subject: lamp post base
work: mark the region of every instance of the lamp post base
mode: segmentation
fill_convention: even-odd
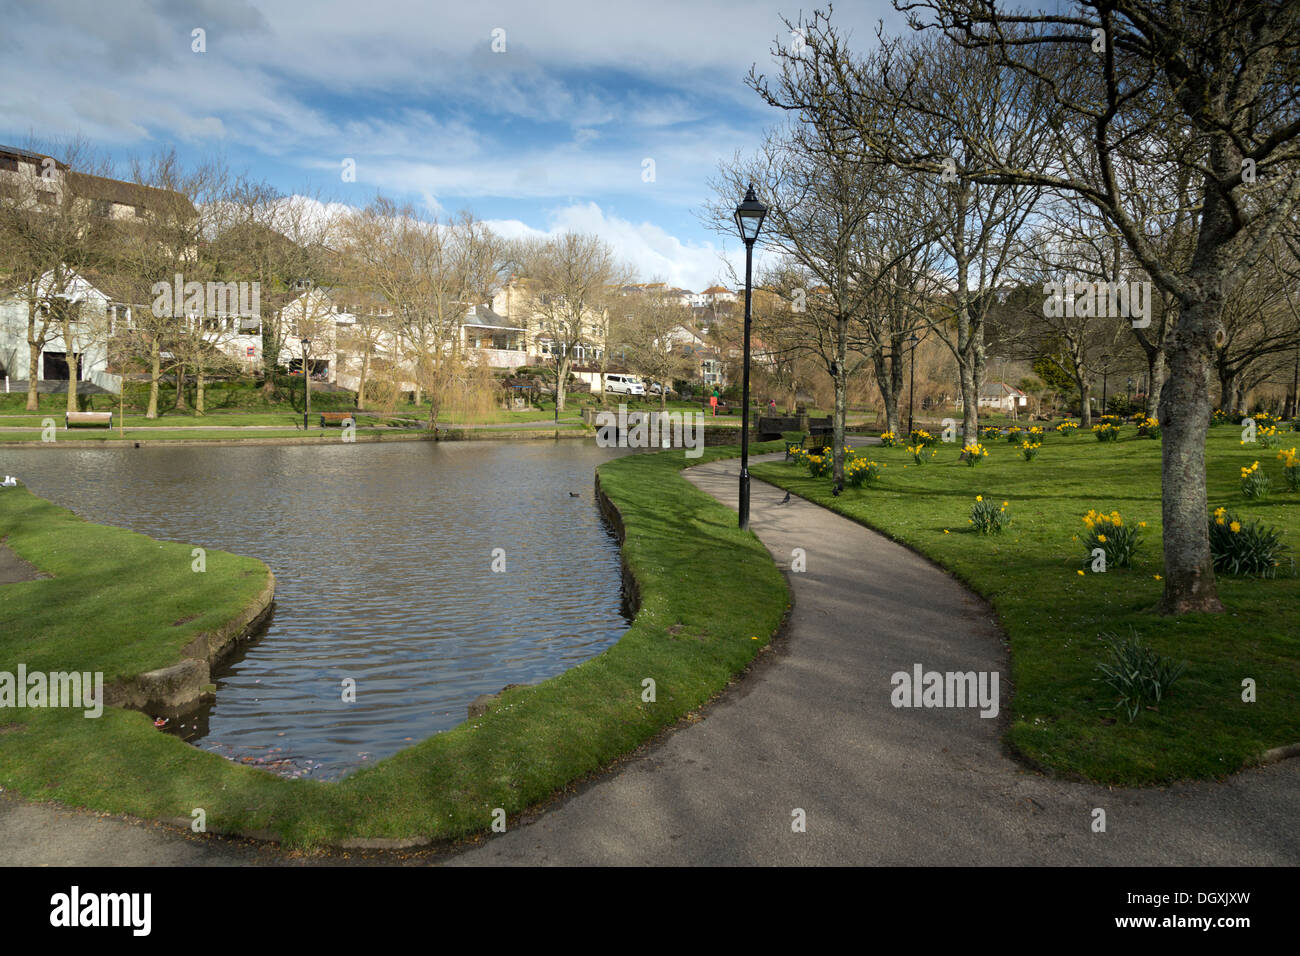
[[[738,506],[739,516],[739,528],[746,531],[749,525],[750,499],[750,478],[746,467],[742,467],[739,484],[739,502]]]

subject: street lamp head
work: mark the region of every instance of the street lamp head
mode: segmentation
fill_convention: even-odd
[[[750,182],[745,198],[736,208],[734,216],[742,240],[747,246],[753,244],[757,238],[768,208],[758,200],[755,194],[754,187]]]
[[[908,340],[908,344],[914,349],[918,345],[920,340],[916,334],[912,333]]]

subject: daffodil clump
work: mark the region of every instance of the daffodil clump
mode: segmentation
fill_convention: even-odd
[[[1283,558],[1290,549],[1281,542],[1282,532],[1275,528],[1268,528],[1257,522],[1243,522],[1223,506],[1214,511],[1209,523],[1210,548],[1214,569],[1219,572],[1248,576],[1271,578],[1275,576]]]
[[[1007,431],[1004,437],[1008,443],[1013,445],[1020,441],[1023,430],[1018,426],[1011,426]]]
[[[1255,461],[1250,467],[1243,466],[1240,470],[1241,486],[1242,495],[1248,499],[1261,499],[1267,497],[1270,489],[1270,480],[1265,472],[1260,469],[1259,462]]]
[[[1025,461],[1028,462],[1033,461],[1041,449],[1042,445],[1041,440],[1037,441],[1024,440],[1020,446],[1020,451]]]
[[[897,443],[897,435],[891,431],[887,431],[881,434],[881,445],[884,447],[895,447]]]
[[[1041,426],[1032,426],[1025,432],[1030,441],[1038,441],[1040,444],[1046,437],[1044,430]]]
[[[1079,423],[1071,421],[1064,421],[1055,426],[1054,430],[1063,436],[1068,437],[1076,433],[1079,427]]]
[[[1138,423],[1138,429],[1137,434],[1139,438],[1144,438],[1159,439],[1161,435],[1161,428],[1157,419],[1143,416]]]
[[[1277,425],[1259,425],[1256,430],[1256,443],[1261,447],[1268,449],[1276,447],[1281,443],[1281,433]],[[1240,444],[1247,444],[1244,441]]]
[[[925,464],[934,457],[937,451],[922,444],[908,445],[907,450],[913,457],[914,462],[919,465]]]
[[[985,426],[979,429],[979,438],[986,439],[997,439],[1001,437],[1001,429],[997,426]]]
[[[972,444],[964,446],[962,452],[962,459],[971,467],[977,465],[983,458],[988,456],[988,451],[981,443],[977,442]]]
[[[910,435],[911,443],[923,445],[927,447],[936,443],[938,438],[927,431],[922,429],[914,429]]]
[[[833,468],[833,456],[829,454],[808,454],[804,460],[809,470],[810,475],[815,478],[824,477],[830,474]]]
[[[1000,533],[1012,520],[1007,510],[1009,502],[1003,501],[999,504],[994,501],[986,501],[983,496],[979,494],[976,498],[969,521],[973,530],[982,535]]]
[[[1099,442],[1112,442],[1117,440],[1119,436],[1119,429],[1115,424],[1103,420],[1100,424],[1092,426],[1091,430]]]
[[[1211,420],[1211,426],[1222,425],[1227,425],[1230,421],[1230,417],[1220,409],[1216,409],[1212,411]]]
[[[845,485],[856,488],[876,482],[880,479],[885,463],[878,463],[873,460],[865,460],[861,458],[854,457],[845,461],[844,470]]]
[[[1126,524],[1118,510],[1107,514],[1090,509],[1082,520],[1087,530],[1084,541],[1087,562],[1091,563],[1095,549],[1103,549],[1107,567],[1128,568],[1139,545],[1142,531],[1146,528],[1146,523]]]
[[[1279,451],[1277,458],[1282,461],[1284,480],[1290,492],[1300,492],[1300,459],[1297,455],[1297,447],[1291,449]]]

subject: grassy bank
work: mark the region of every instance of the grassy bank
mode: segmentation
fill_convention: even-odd
[[[640,591],[641,610],[625,635],[603,654],[537,686],[510,691],[489,714],[432,737],[337,783],[279,778],[192,747],[155,729],[145,714],[108,708],[100,719],[84,719],[79,712],[11,710],[0,716],[0,785],[29,797],[148,817],[189,819],[193,808],[205,809],[210,831],[266,832],[299,846],[361,838],[453,838],[487,829],[494,807],[515,814],[631,750],[712,697],[769,641],[784,614],[788,596],[784,580],[757,539],[736,529],[734,513],[695,488],[677,474],[683,466],[736,454],[736,448],[716,448],[688,461],[680,451],[625,457],[599,468],[602,487],[621,512],[626,532],[622,555]],[[234,600],[191,592],[188,546],[157,543],[129,532],[87,524],[23,491],[0,491],[0,532],[19,555],[57,578],[4,586],[5,617],[0,619],[0,671],[33,664],[34,643],[49,629],[63,636],[38,659],[61,669],[86,669],[93,660],[120,675],[161,663],[166,645],[136,638],[134,627],[167,628],[210,598],[212,616],[230,612]],[[247,560],[209,552],[204,588],[237,583]],[[22,640],[14,640],[8,607],[20,592],[26,619]],[[140,562],[151,547],[157,549],[168,576],[155,579]],[[42,527],[49,521],[76,531],[54,548]],[[643,681],[647,676],[657,682],[656,702],[642,702]],[[142,600],[158,622],[137,624]],[[53,597],[78,601],[74,618]],[[200,622],[176,626],[187,634]]]
[[[1164,618],[1153,610],[1161,592],[1160,445],[1125,426],[1120,442],[1102,444],[1089,435],[1049,436],[1036,460],[1026,463],[1008,443],[986,441],[990,456],[973,468],[957,461],[958,448],[942,444],[929,464],[917,466],[905,448],[870,448],[865,456],[887,464],[878,485],[832,497],[830,480],[809,478],[806,467],[764,462],[751,468],[752,474],[880,531],[938,562],[991,602],[1010,638],[1014,694],[1009,740],[1023,755],[1058,772],[1113,784],[1143,784],[1221,776],[1255,763],[1263,750],[1300,741],[1300,582],[1288,559],[1274,580],[1219,576],[1219,589],[1228,613]],[[1211,509],[1223,504],[1245,521],[1257,520],[1284,530],[1284,541],[1300,550],[1300,495],[1284,491],[1275,451],[1241,445],[1239,428],[1212,428],[1208,448],[1208,485]],[[1187,671],[1156,711],[1145,711],[1132,723],[1107,707],[1114,701],[1095,679],[1105,632],[1126,636],[1131,628],[1159,653],[1188,662]],[[1092,574],[1085,561],[1083,516],[1088,510],[1119,511],[1129,525],[1147,522],[1133,567]],[[1007,505],[1013,523],[999,535],[981,536],[969,530],[968,520],[977,495]],[[1240,492],[1240,468],[1258,460],[1271,475],[1274,493],[1265,500],[1247,501]],[[1242,702],[1242,680],[1257,681],[1257,702]]]

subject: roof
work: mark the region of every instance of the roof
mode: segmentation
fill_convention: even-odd
[[[732,291],[720,285],[716,285],[704,290],[702,294],[706,295],[717,294],[728,294]]]
[[[72,171],[68,175],[68,181],[76,194],[89,198],[109,201],[126,205],[158,208],[178,205],[183,209],[193,210],[193,203],[179,192]]]
[[[13,147],[0,144],[0,155],[6,155],[15,157],[30,162],[38,164],[47,158],[54,159],[44,154],[38,153],[18,147]],[[58,168],[66,170],[68,168],[66,163],[62,163],[55,158],[55,163]]]
[[[1004,382],[986,382],[981,388],[980,393],[981,397],[1003,397],[1007,395],[1021,396],[1026,394],[1018,388],[1009,385]]]

